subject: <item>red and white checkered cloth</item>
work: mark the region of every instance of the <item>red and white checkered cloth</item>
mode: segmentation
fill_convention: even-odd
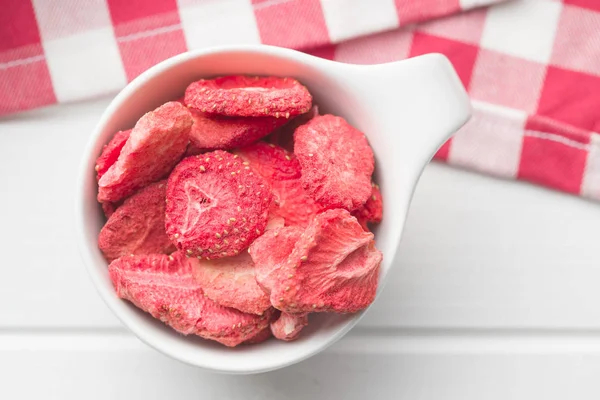
[[[319,56],[350,63],[378,63],[398,60],[430,52],[441,52],[450,57],[473,101],[476,115],[440,151],[435,157],[451,164],[502,177],[527,180],[559,190],[600,200],[600,134],[600,68],[600,0],[0,0],[0,114],[7,114],[58,102],[69,102],[115,92],[147,68],[164,59],[187,50],[222,44],[263,43],[300,49]]]

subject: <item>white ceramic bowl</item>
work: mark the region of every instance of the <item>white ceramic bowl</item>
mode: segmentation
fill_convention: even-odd
[[[339,339],[357,323],[365,312],[349,315],[314,314],[299,340],[289,343],[273,340],[258,345],[229,348],[197,337],[180,335],[126,301],[117,298],[107,272],[107,263],[97,246],[97,236],[105,220],[96,198],[95,161],[102,148],[117,130],[131,128],[142,115],[167,101],[180,97],[188,84],[200,78],[231,74],[270,75],[295,77],[309,88],[322,113],[331,113],[342,116],[367,135],[376,157],[376,178],[381,187],[385,205],[385,219],[375,230],[377,246],[384,254],[379,293],[394,262],[412,193],[422,170],[442,143],[469,119],[470,109],[468,98],[452,66],[443,55],[432,54],[394,63],[370,66],[359,66],[332,62],[287,49],[265,46],[216,47],[182,54],[164,61],[142,74],[120,92],[105,111],[91,136],[82,161],[76,200],[76,216],[78,243],[86,266],[102,298],[119,319],[144,342],[167,355],[187,363],[214,371],[232,373],[256,373],[280,368],[303,360],[321,351]]]

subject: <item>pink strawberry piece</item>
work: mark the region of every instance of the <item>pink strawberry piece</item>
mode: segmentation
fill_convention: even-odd
[[[255,337],[269,325],[273,308],[269,308],[262,316],[245,313],[233,308],[223,307],[203,296],[204,302],[201,313],[201,317],[196,326],[195,334],[201,337],[219,342],[229,347],[234,347],[246,341]]]
[[[144,115],[135,125],[117,160],[99,180],[98,202],[117,202],[129,196],[139,189],[166,176],[180,159],[186,150],[189,133],[193,122],[189,110],[177,102],[168,102],[155,110]]]
[[[274,211],[275,215],[282,217],[285,221],[286,226],[298,226],[303,227],[307,226],[317,213],[322,210],[321,206],[316,203],[306,192],[303,188],[300,180],[284,181],[274,182],[272,189],[277,203],[279,207]]]
[[[288,151],[293,152],[294,148],[293,137],[294,131],[300,126],[306,123],[313,118],[319,115],[318,106],[314,105],[307,113],[298,116],[282,127],[277,129],[265,139],[268,142],[281,147]]]
[[[189,157],[181,161],[173,171],[168,179],[166,217],[165,223],[167,234],[180,250],[185,251],[188,256],[203,257],[207,260],[237,255],[265,231],[269,211],[272,201],[272,195],[268,183],[261,177],[241,162],[240,158],[224,151],[218,150],[198,156]]]
[[[197,148],[206,150],[225,149],[229,149],[246,146],[257,141],[270,133],[275,129],[282,126],[288,122],[285,118],[265,117],[234,117],[212,116],[202,113],[195,109],[191,108],[189,109],[195,121],[190,133],[190,140]]]
[[[301,175],[301,171],[300,166],[293,153],[291,153],[278,146],[262,142],[258,142],[236,152],[253,170],[261,175],[269,182],[299,179]]]
[[[306,88],[293,78],[233,76],[225,76],[214,79],[202,79],[191,84],[187,87],[184,100],[186,105],[208,113],[228,116],[259,117],[269,116],[287,119],[291,116],[299,115],[308,112],[312,103],[312,97]]]
[[[295,226],[281,228],[277,228],[268,231],[254,241],[250,246],[248,251],[255,265],[256,281],[267,294],[270,294],[270,288],[276,284],[276,273],[287,260],[295,245],[303,233],[303,229]]]
[[[260,288],[255,279],[255,266],[250,256],[246,251],[236,256],[207,261],[191,258],[190,262],[194,269],[194,276],[199,283],[207,297],[222,306],[234,308],[246,313],[262,315],[271,306],[268,295]]]
[[[374,168],[374,155],[363,133],[347,123],[343,118],[331,115],[323,115],[311,119],[308,123],[297,128],[294,135],[294,149],[302,169],[302,179],[303,187],[315,201],[325,208],[344,208],[350,211],[360,208],[367,200],[371,194],[371,178]]]
[[[295,315],[282,312],[278,319],[270,324],[271,331],[274,337],[280,340],[289,341],[297,339],[301,331],[308,323],[308,314],[299,314]]]
[[[357,219],[365,231],[369,231],[367,223],[381,223],[383,216],[383,202],[381,193],[378,185],[373,183],[372,186],[372,193],[367,201],[364,206],[352,213]]]
[[[111,261],[124,255],[162,253],[168,254],[176,250],[175,246],[171,243],[165,232],[164,222],[165,218],[165,207],[166,181],[162,180],[143,189],[126,200],[110,217],[100,232],[98,239],[99,247],[109,261]]]
[[[121,151],[128,139],[133,129],[123,131],[120,131],[115,134],[108,144],[104,146],[101,154],[98,158],[96,162],[97,179],[98,181],[117,160]]]
[[[278,265],[276,271],[262,283],[270,288],[270,299],[274,307],[284,312],[295,314],[310,312],[329,312],[350,313],[365,309],[375,298],[382,255],[375,247],[372,233],[364,231],[355,218],[347,210],[335,209],[318,214],[301,236],[285,263]]]
[[[302,188],[301,179],[301,168],[294,154],[289,152],[278,146],[261,142],[242,149],[236,153],[249,164],[252,169],[266,179],[269,183],[274,196],[276,206],[272,210],[272,214],[283,218],[286,225],[306,226],[314,216],[320,210],[320,206],[315,203]]]
[[[109,275],[119,297],[129,301],[182,334],[195,334],[204,338],[217,341],[227,346],[233,347],[255,336],[269,325],[270,311],[261,316],[243,313],[232,308],[222,307],[205,297],[200,286],[194,279],[191,266],[185,256],[178,252],[170,256],[164,255],[148,255],[124,256],[112,262],[109,266]]]

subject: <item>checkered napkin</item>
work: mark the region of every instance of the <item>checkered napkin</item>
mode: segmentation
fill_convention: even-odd
[[[338,61],[365,64],[387,62],[431,52],[441,52],[449,57],[473,100],[476,115],[435,155],[438,160],[493,175],[530,181],[559,190],[600,200],[600,135],[594,132],[600,131],[600,0],[0,0],[0,114],[7,114],[58,102],[74,101],[115,92],[146,69],[164,59],[187,50],[222,44],[262,43],[294,48]]]

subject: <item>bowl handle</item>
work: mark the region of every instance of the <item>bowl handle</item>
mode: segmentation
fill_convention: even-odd
[[[463,125],[467,122],[471,114],[470,100],[451,63],[444,55],[433,53],[397,62],[366,66],[348,66],[344,73],[345,87],[352,96],[360,99],[381,135],[385,137],[385,148],[376,149],[381,152],[389,152],[388,156],[401,161],[403,169],[410,165],[418,175],[445,141]]]

